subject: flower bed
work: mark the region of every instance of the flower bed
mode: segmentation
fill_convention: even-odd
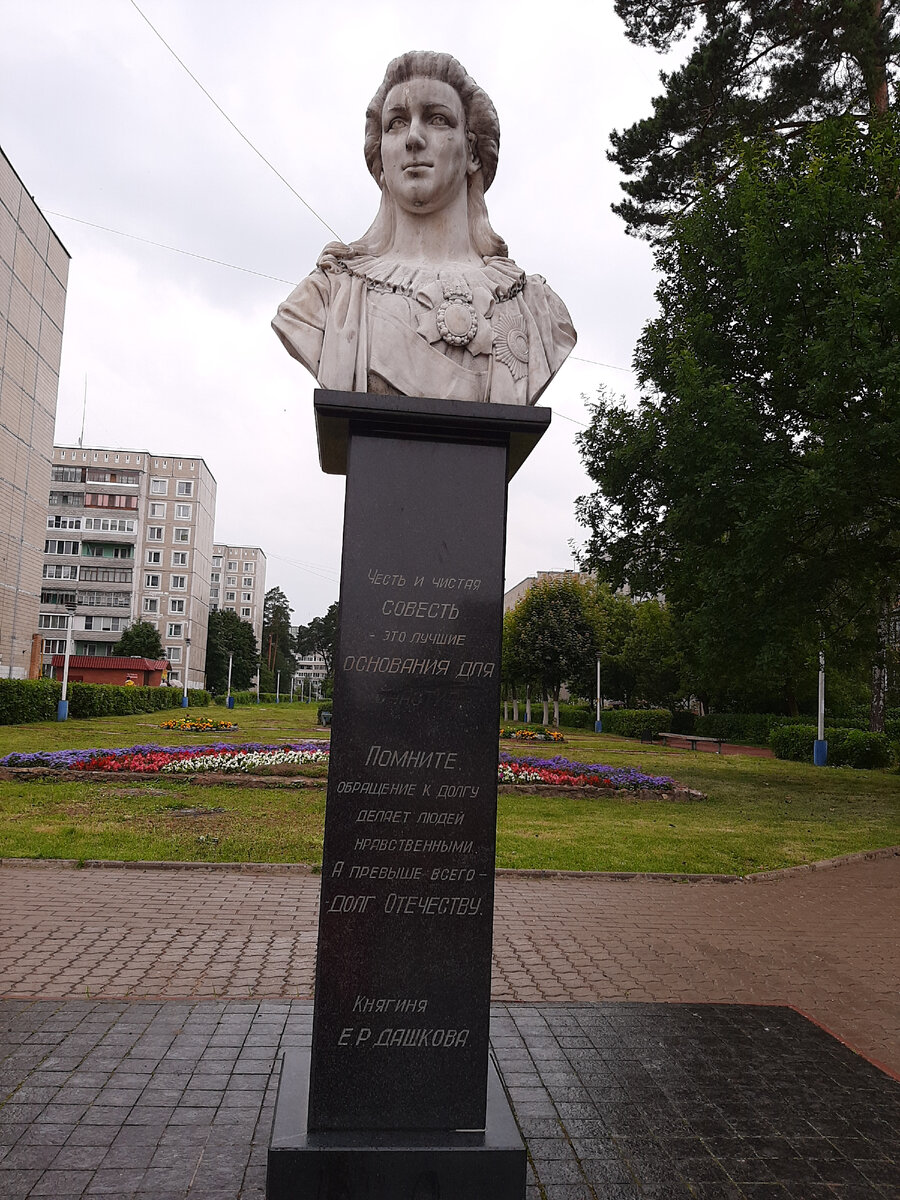
[[[219,732],[234,731],[238,729],[237,724],[222,720],[215,721],[211,719],[174,718],[162,723],[160,728],[168,730],[191,732]]]
[[[666,790],[674,787],[674,781],[668,777],[649,776],[632,767],[615,767],[599,764],[586,764],[556,756],[546,759],[531,757],[514,757],[505,751],[501,751],[498,775],[500,782],[550,784],[575,787],[592,787],[617,790]]]
[[[237,745],[222,743],[193,747],[167,747],[151,744],[119,749],[93,749],[6,755],[0,762],[3,767],[41,767],[58,770],[101,772],[176,773],[226,772],[253,774],[274,767],[328,763],[329,746],[326,742],[307,741],[280,745],[252,743]],[[675,786],[672,778],[648,776],[632,767],[615,767],[599,764],[586,764],[556,756],[552,758],[515,757],[501,750],[498,766],[498,782],[509,784],[533,784],[608,790],[668,790]]]
[[[42,767],[58,770],[158,773],[171,764],[177,764],[184,770],[223,770],[222,766],[207,767],[200,765],[206,758],[229,759],[238,762],[269,753],[278,754],[288,752],[309,755],[302,761],[322,763],[328,760],[328,743],[308,741],[279,745],[248,743],[237,746],[225,743],[191,747],[165,747],[154,744],[141,745],[118,749],[97,749],[11,754],[0,760],[0,767]]]
[[[566,740],[562,734],[557,730],[546,728],[541,730],[510,728],[501,728],[499,737],[506,739],[528,741],[550,741],[560,743]]]

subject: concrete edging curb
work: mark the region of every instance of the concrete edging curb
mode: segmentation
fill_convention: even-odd
[[[747,875],[633,872],[587,872],[552,870],[496,868],[495,876],[533,879],[592,879],[613,882],[743,883],[766,882],[818,870],[837,868],[859,862],[900,856],[900,845],[842,855],[831,859]],[[92,860],[7,858],[0,858],[0,868],[22,866],[38,869],[55,867],[67,869],[199,870],[262,874],[292,873],[306,875],[318,875],[321,869],[302,863],[261,863],[170,861]]]

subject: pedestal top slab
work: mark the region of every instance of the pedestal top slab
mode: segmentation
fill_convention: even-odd
[[[511,479],[527,458],[551,423],[552,411],[546,408],[491,403],[477,404],[457,400],[335,391],[316,389],[314,400],[320,464],[325,473],[346,475],[348,437],[352,426],[371,435],[382,433],[386,436],[494,443],[508,439],[507,480]]]

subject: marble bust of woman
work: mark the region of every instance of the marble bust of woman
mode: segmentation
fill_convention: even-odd
[[[575,332],[566,308],[540,275],[527,275],[507,255],[507,247],[490,225],[484,197],[496,173],[500,126],[491,100],[450,54],[411,51],[393,60],[366,114],[365,159],[382,192],[379,211],[369,230],[357,242],[327,244],[314,270],[281,305],[272,325],[286,347],[327,389],[511,404],[534,404],[575,345]]]

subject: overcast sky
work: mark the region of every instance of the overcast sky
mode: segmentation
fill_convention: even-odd
[[[234,131],[149,27],[131,0],[30,0],[4,5],[0,60],[0,144],[71,254],[56,434],[57,443],[76,445],[81,430],[85,375],[88,389],[83,444],[203,457],[218,482],[216,539],[262,546],[268,556],[267,584],[281,586],[304,624],[337,599],[344,479],[320,473],[311,403],[314,381],[283,349],[268,325],[278,304],[313,265],[331,234]],[[140,9],[243,133],[340,237],[349,241],[367,229],[379,200],[362,155],[364,110],[392,57],[409,49],[449,50],[490,94],[498,110],[502,134],[499,170],[487,198],[492,222],[521,268],[544,275],[570,309],[580,340],[571,358],[541,400],[555,412],[551,429],[510,487],[506,587],[537,571],[573,566],[569,543],[584,537],[574,518],[574,500],[588,487],[573,440],[586,418],[585,402],[603,383],[632,396],[631,356],[641,327],[654,310],[651,254],[608,209],[620,194],[617,169],[605,160],[609,132],[649,113],[663,61],[626,41],[610,0],[555,0],[551,3],[458,0],[452,5],[366,0],[138,0]],[[141,238],[246,269],[236,270],[133,240]],[[123,238],[69,218],[133,235]]]

